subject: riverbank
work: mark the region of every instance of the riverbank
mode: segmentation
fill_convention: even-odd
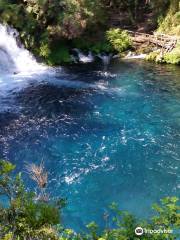
[[[74,59],[74,55],[72,58],[72,49],[78,49],[86,56],[102,54],[107,54],[111,53],[115,54],[124,55],[121,53],[129,49],[132,51],[134,47],[119,35],[118,29],[125,29],[149,33],[157,30],[169,34],[179,34],[179,4],[177,0],[168,0],[166,4],[156,0],[146,1],[130,1],[119,3],[113,0],[108,2],[96,0],[69,1],[65,0],[61,2],[55,0],[53,4],[48,1],[32,1],[20,2],[16,0],[12,3],[6,0],[3,0],[0,4],[0,21],[3,23],[15,28],[19,33],[19,37],[24,46],[35,55],[37,59],[44,62],[49,65],[54,66],[73,63]],[[166,62],[178,62],[177,52],[175,61],[171,55],[166,57]],[[107,38],[107,32],[111,31],[111,40]],[[141,51],[140,54],[145,52]]]
[[[165,34],[155,32],[155,33],[151,34],[136,32],[132,32],[133,31],[130,32],[133,44],[134,50],[135,48],[135,53],[131,53],[132,57],[135,55],[139,56],[149,61],[153,61],[154,62],[159,63],[180,64],[180,37],[176,36],[165,35]]]

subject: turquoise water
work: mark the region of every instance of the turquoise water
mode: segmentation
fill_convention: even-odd
[[[72,227],[76,230],[83,229],[85,225],[91,221],[97,221],[102,227],[104,223],[103,216],[111,202],[117,202],[122,210],[128,210],[140,217],[148,218],[152,212],[150,206],[161,198],[180,194],[179,168],[180,164],[180,68],[166,65],[155,65],[141,61],[127,61],[125,62],[114,62],[106,69],[97,64],[77,66],[73,66],[58,72],[56,78],[45,77],[39,81],[34,77],[20,89],[11,89],[0,98],[0,157],[10,160],[17,165],[17,171],[22,171],[29,187],[34,186],[26,175],[24,166],[26,162],[32,162],[39,163],[43,160],[49,172],[49,182],[48,189],[51,195],[65,197],[69,202],[63,213],[63,220],[66,226]]]

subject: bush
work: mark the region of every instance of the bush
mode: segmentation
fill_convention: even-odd
[[[132,46],[132,43],[130,37],[127,32],[127,31],[119,29],[120,28],[115,28],[117,29],[112,29],[108,30],[106,34],[107,36],[108,41],[110,42],[114,49],[120,53],[122,53],[122,52],[127,50],[128,49]]]
[[[42,57],[44,57],[46,59],[50,56],[51,52],[51,51],[50,47],[48,43],[42,43],[40,47],[39,55]]]
[[[164,60],[166,63],[175,64],[180,64],[180,45],[179,45],[169,53],[166,53],[164,56]]]
[[[161,55],[160,51],[155,51],[150,53],[146,56],[146,60],[155,62],[160,63],[165,63],[174,64],[178,64],[176,65],[180,64],[180,47],[178,44],[177,47],[172,50],[172,51],[161,56]]]
[[[72,48],[77,48],[85,52],[91,51],[95,54],[100,54],[98,53],[104,52],[108,53],[113,51],[114,50],[111,44],[107,40],[97,41],[91,41],[87,39],[77,38],[72,41]]]
[[[159,51],[152,51],[154,52],[150,52],[146,57],[146,60],[156,62],[158,57],[160,53]]]
[[[24,1],[14,0],[13,1],[7,0],[0,0],[0,21],[6,23],[15,28],[19,31],[21,40],[27,49],[31,51],[37,56],[43,57],[44,60],[51,65],[57,65],[63,63],[69,63],[71,60],[68,47],[64,46],[58,46],[56,50],[52,43],[56,42],[60,42],[65,39],[66,43],[68,44],[70,40],[81,37],[82,35],[86,35],[90,29],[95,29],[98,25],[98,28],[102,26],[106,20],[106,17],[104,13],[104,7],[101,1],[97,0],[81,0],[83,1],[75,0],[63,0],[61,1],[57,0],[51,1],[41,0],[28,0]]]
[[[16,167],[9,162],[1,160],[0,163],[0,194],[4,196],[8,201],[8,206],[4,207],[2,203],[0,206],[0,239],[6,239],[10,240],[12,234],[14,239],[21,240],[28,239],[26,240],[35,239],[47,239],[54,240],[58,233],[52,227],[60,223],[60,219],[59,210],[61,206],[62,201],[55,202],[50,200],[45,199],[45,194],[44,190],[38,195],[34,192],[27,192],[21,177],[20,172],[17,176],[12,176],[12,172]],[[41,177],[46,175],[41,171]]]
[[[165,33],[171,35],[175,35],[180,36],[180,12],[178,12],[175,14],[170,13],[164,18],[160,18],[159,21],[159,25],[158,32]]]
[[[168,11],[167,10],[166,16],[160,16],[158,22],[159,23],[158,32],[167,33],[167,34],[180,36],[180,17],[179,0],[172,0],[174,1],[170,1],[170,3]]]
[[[68,46],[62,41],[58,41],[51,44],[51,46],[50,53],[47,58],[46,60],[49,65],[59,65],[63,63],[71,63],[72,61],[69,51]]]
[[[111,44],[107,41],[101,41],[103,42],[98,42],[94,44],[93,45],[90,49],[90,50],[96,54],[103,53],[101,52],[109,53],[113,51],[114,50]]]

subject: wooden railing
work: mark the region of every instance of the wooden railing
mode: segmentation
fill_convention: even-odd
[[[140,33],[142,32],[127,31],[132,38],[133,41],[136,42],[147,42],[152,43],[160,47],[161,47],[167,51],[171,51],[176,45],[180,40],[180,38],[175,36],[172,36],[163,34],[153,33],[155,34]]]

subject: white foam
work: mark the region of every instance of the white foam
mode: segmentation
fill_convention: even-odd
[[[130,51],[124,58],[125,59],[146,59],[144,58],[148,55],[146,54],[142,54],[136,55]]]
[[[94,61],[94,57],[91,51],[90,53],[89,51],[88,55],[86,55],[83,53],[82,52],[82,51],[76,48],[72,49],[78,54],[78,58],[79,62],[84,63],[90,63]]]
[[[18,33],[16,30],[7,26],[0,24],[0,73],[8,72],[11,73],[20,73],[24,72],[25,73],[41,71],[46,71],[47,67],[41,64],[39,64],[29,51],[24,48],[23,45],[21,45],[17,43]]]
[[[51,68],[40,63],[38,63],[31,53],[27,50],[24,47],[18,40],[18,32],[14,29],[8,26],[0,24],[0,97],[6,96],[8,92],[13,91],[17,92],[26,87],[31,83],[42,82],[46,82],[60,86],[74,88],[89,88],[98,89],[104,91],[108,91],[109,89],[105,82],[88,83],[81,81],[75,81],[68,79],[69,75],[65,74],[60,67],[55,69],[56,68]],[[87,56],[83,54],[80,50],[74,49],[78,54],[80,62],[86,63],[94,61],[94,57],[90,51]],[[100,58],[106,62],[110,62],[111,54],[107,56],[105,55],[99,55]],[[109,75],[110,73],[104,71],[104,77]]]

